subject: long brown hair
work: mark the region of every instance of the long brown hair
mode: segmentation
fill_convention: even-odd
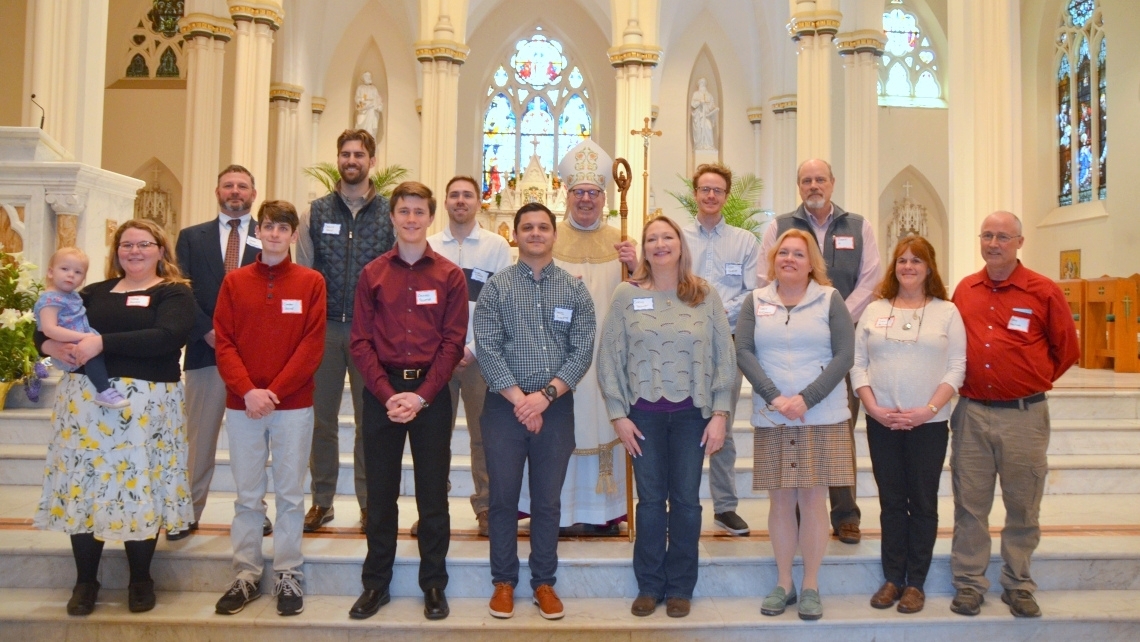
[[[886,270],[886,274],[876,290],[876,295],[881,298],[892,298],[897,297],[900,285],[895,270],[895,266],[899,258],[909,249],[915,257],[919,259],[928,266],[930,272],[924,283],[924,292],[926,296],[947,300],[948,296],[947,290],[940,276],[935,259],[935,251],[931,244],[921,236],[915,235],[906,237],[899,241],[895,248],[892,259]]]
[[[159,245],[160,255],[156,268],[157,276],[161,277],[165,283],[179,283],[188,284],[189,280],[183,276],[177,264],[174,250],[164,230],[154,222],[146,219],[130,219],[119,226],[115,233],[111,249],[111,263],[107,272],[107,279],[123,277],[125,273],[119,260],[118,253],[119,244],[124,233],[128,229],[138,229],[149,233]]]
[[[652,268],[647,259],[647,253],[645,247],[645,236],[650,225],[660,222],[670,226],[679,240],[681,250],[678,267],[678,274],[677,297],[681,302],[691,307],[696,307],[703,302],[709,290],[709,286],[707,282],[693,272],[691,255],[684,235],[677,223],[667,216],[659,215],[647,221],[643,228],[642,235],[641,260],[630,280],[641,286],[653,284]]]
[[[832,283],[826,273],[826,264],[815,239],[810,233],[796,228],[791,228],[784,232],[770,250],[767,255],[768,269],[766,277],[769,282],[777,281],[776,275],[775,258],[780,248],[787,238],[792,237],[802,239],[807,247],[810,269],[809,277],[820,285],[829,287]]]

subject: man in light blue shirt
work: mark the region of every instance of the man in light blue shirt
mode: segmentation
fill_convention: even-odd
[[[746,295],[758,286],[756,274],[760,248],[756,237],[751,232],[726,224],[721,211],[725,204],[732,180],[732,171],[720,163],[699,165],[693,178],[693,183],[698,212],[695,221],[683,229],[693,256],[693,270],[714,287],[724,304],[730,326],[734,332],[741,305]],[[736,450],[732,433],[732,427],[740,394],[742,376],[738,369],[732,391],[732,403],[724,447],[709,458],[709,485],[714,504],[714,523],[734,535],[747,536],[750,532],[749,526],[736,512],[738,501],[735,480]]]

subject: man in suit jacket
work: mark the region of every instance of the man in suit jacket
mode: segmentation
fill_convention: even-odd
[[[256,222],[252,220],[251,208],[257,194],[253,177],[249,170],[239,165],[229,165],[219,175],[215,192],[219,206],[218,218],[181,230],[176,247],[176,258],[183,275],[190,279],[197,306],[195,323],[188,342],[184,364],[186,421],[189,446],[188,461],[194,509],[194,520],[190,527],[175,535],[167,535],[168,540],[182,539],[198,527],[214,471],[216,448],[226,402],[226,387],[219,374],[215,358],[213,320],[217,297],[224,277],[229,271],[254,262],[262,246],[256,236]],[[267,517],[265,524],[266,535],[273,530]]]

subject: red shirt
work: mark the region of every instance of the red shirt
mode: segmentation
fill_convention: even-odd
[[[256,262],[230,272],[222,282],[213,319],[216,336],[216,353],[219,373],[227,387],[226,408],[245,410],[244,395],[255,388],[272,390],[279,399],[278,410],[290,410],[313,406],[314,376],[323,355],[326,325],[326,296],[324,279],[318,272],[295,264],[288,258],[273,267],[262,263],[260,253]]]
[[[428,368],[428,374],[415,392],[430,403],[444,386],[448,385],[454,369],[463,356],[468,320],[468,297],[465,276],[460,268],[428,247],[422,257],[411,266],[398,256],[398,245],[365,266],[357,283],[351,332],[351,355],[369,390],[383,403],[396,393],[384,368]]]
[[[1060,289],[1053,281],[1025,267],[1019,262],[1009,278],[995,285],[985,269],[964,278],[957,286],[953,298],[965,325],[967,340],[966,380],[960,391],[961,396],[979,400],[1014,400],[1050,390],[1054,381],[1079,360],[1078,340],[1070,309]]]

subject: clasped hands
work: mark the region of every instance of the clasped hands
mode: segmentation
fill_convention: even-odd
[[[414,392],[400,392],[391,396],[385,404],[389,420],[398,423],[407,423],[414,419],[420,410],[424,407],[418,394]]]
[[[865,404],[865,412],[881,424],[892,430],[910,430],[931,420],[935,414],[930,408],[925,406],[911,409],[887,408],[874,404]]]

